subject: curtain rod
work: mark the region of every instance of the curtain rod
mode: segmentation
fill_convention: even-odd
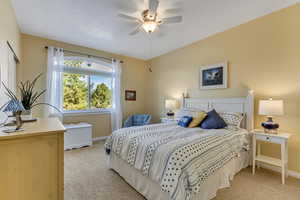
[[[20,63],[20,61],[16,54],[14,50],[10,44],[9,41],[6,41],[7,44],[9,48],[13,54],[14,58],[16,62],[16,63]]]
[[[66,50],[64,49],[63,51],[65,52],[72,53],[85,56],[98,58],[103,59],[109,61],[115,60],[114,58],[110,58],[98,56],[92,55],[85,53],[78,52],[74,51]],[[48,49],[48,46],[45,46],[45,49]],[[121,60],[120,62],[123,63],[125,62]]]

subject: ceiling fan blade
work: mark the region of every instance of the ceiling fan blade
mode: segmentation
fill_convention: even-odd
[[[171,17],[162,19],[162,23],[167,24],[174,23],[178,23],[182,22],[183,18],[182,16],[173,16],[175,17]]]
[[[181,12],[182,12],[182,8],[174,8],[170,9],[166,9],[164,12],[168,14],[177,14]]]
[[[120,13],[120,14],[117,15],[120,17],[128,20],[132,20],[139,21],[139,19],[135,17]]]
[[[135,30],[128,34],[132,36],[135,35],[141,31],[141,26],[143,25],[138,25],[140,26],[137,26]]]
[[[159,1],[157,0],[149,0],[149,14],[153,16],[156,14],[159,4]]]

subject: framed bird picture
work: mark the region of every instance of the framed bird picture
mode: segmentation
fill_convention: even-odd
[[[227,62],[223,62],[225,63],[220,63],[208,66],[204,66],[200,68],[200,76],[199,80],[200,84],[200,89],[222,89],[227,88],[227,73],[228,69]]]
[[[125,100],[128,101],[136,101],[136,91],[134,90],[125,90]]]

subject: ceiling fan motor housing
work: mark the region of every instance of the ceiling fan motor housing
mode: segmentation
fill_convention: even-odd
[[[146,11],[145,9],[142,13],[143,20],[146,22],[147,21],[154,21],[155,22],[157,17],[157,13],[154,14],[156,15],[151,15],[148,9]]]

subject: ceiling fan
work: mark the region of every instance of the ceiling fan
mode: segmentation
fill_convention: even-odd
[[[156,30],[157,30],[159,26],[163,24],[178,23],[182,22],[183,18],[182,16],[176,16],[165,18],[160,19],[158,15],[157,10],[159,5],[159,1],[157,0],[149,0],[149,4],[148,9],[144,10],[141,14],[142,18],[140,19],[129,15],[123,14],[119,14],[118,16],[125,19],[129,20],[133,20],[137,22],[138,26],[128,35],[134,35],[138,33],[142,30],[143,30],[147,33],[152,33]]]

